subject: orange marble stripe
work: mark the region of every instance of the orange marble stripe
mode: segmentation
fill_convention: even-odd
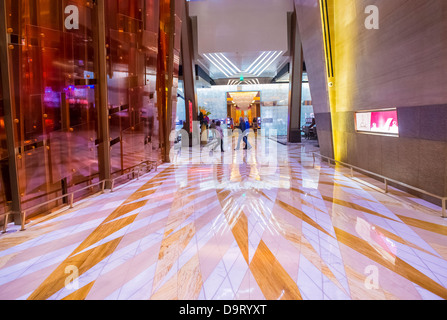
[[[447,226],[445,226],[433,223],[412,218],[400,215],[397,216],[405,223],[411,226],[423,229],[432,232],[447,236]]]
[[[444,299],[447,299],[447,289],[436,282],[404,261],[397,257],[394,264],[387,260],[369,245],[369,243],[362,239],[358,238],[343,230],[335,228],[337,239],[341,242],[365,256],[407,279]]]
[[[218,198],[221,203],[227,199],[227,198],[231,193],[231,191],[221,190],[217,190],[217,194]]]
[[[297,197],[293,195],[292,194],[293,200],[298,201],[300,201],[301,204],[308,206],[320,212],[327,214],[327,212],[325,212],[304,199],[300,196]],[[291,198],[289,194],[286,192],[280,194],[284,194],[285,197],[289,199]],[[308,194],[306,195],[312,197],[316,198],[316,197],[310,194]],[[298,190],[294,188],[290,189],[295,192],[294,190]],[[307,194],[303,193],[301,194],[305,195]]]
[[[158,261],[153,283],[153,292],[156,292],[159,288],[160,284],[172,268],[174,264],[177,260],[183,251],[192,239],[196,232],[193,222],[180,230],[163,239],[160,249]]]
[[[76,249],[71,255],[72,256],[84,250],[105,238],[108,236],[133,223],[136,218],[139,215],[137,214],[118,220],[111,224],[102,224],[85,239]]]
[[[398,220],[396,220],[381,214],[357,204],[350,202],[322,195],[323,200],[324,200],[333,204],[335,204],[367,213],[384,218],[389,220],[396,221]]]
[[[309,194],[297,188],[292,187],[291,189],[290,187],[290,190],[296,193],[303,194],[301,195],[309,196],[314,198],[318,198],[317,197],[311,194]]]
[[[232,232],[241,251],[247,263],[248,265],[249,263],[249,251],[248,228],[248,220],[246,215],[241,211],[240,211],[237,218],[237,221],[232,229]]]
[[[55,271],[31,294],[28,300],[45,300],[49,298],[60,290],[65,287],[65,282],[69,274],[65,273],[67,267],[74,266],[78,268],[80,276],[110,255],[115,250],[122,238],[118,238],[75,256],[70,257],[57,267]]]
[[[128,198],[126,202],[132,202],[141,199],[141,198],[149,196],[155,193],[157,191],[155,190],[150,190],[148,191],[138,191],[131,195],[130,198]],[[161,184],[160,182],[159,187]]]
[[[152,295],[151,300],[194,300],[198,299],[203,283],[200,267],[198,254],[197,254],[179,270],[178,274],[176,274],[167,281],[156,293]]]
[[[76,301],[85,300],[92,288],[95,283],[95,280],[87,285],[81,288],[73,293],[62,299],[63,300],[69,300]]]
[[[434,254],[412,243],[389,231],[385,229],[375,225],[376,230],[383,234],[386,237],[392,240],[408,246],[413,248],[431,255],[433,255]]]
[[[343,292],[347,295],[349,295],[336,277],[325,262],[319,255],[311,244],[307,239],[303,236],[301,240],[302,245],[301,246],[301,254],[309,261],[339,288]]]
[[[348,186],[338,183],[333,182],[319,181],[318,184],[330,185],[330,186],[346,188],[358,190],[361,190],[361,188],[359,188]],[[367,200],[366,198],[365,200]]]
[[[144,200],[142,201],[128,204],[127,200],[124,204],[119,207],[106,218],[102,224],[106,224],[111,221],[116,219],[129,213],[135,210],[137,210],[141,208],[147,204],[149,200]]]
[[[109,223],[110,222],[128,213],[141,208],[148,203],[148,200],[128,204],[136,199],[132,194],[125,202],[107,217],[101,225],[96,228],[52,274],[48,277],[30,297],[30,299],[38,299],[36,300],[46,299],[64,287],[66,278],[65,267],[72,265],[79,267],[79,275],[87,271],[108,256],[115,250],[122,238],[120,237],[100,246],[94,248],[85,252],[81,252],[110,235],[123,228],[133,223],[138,215],[137,214]],[[140,188],[142,191],[144,188]]]
[[[265,297],[269,300],[303,300],[297,285],[288,274],[263,241],[261,241],[250,265],[250,270]]]
[[[278,205],[282,208],[288,211],[297,217],[315,228],[333,238],[334,237],[330,234],[313,220],[302,211],[291,206],[280,200],[277,200],[276,203]]]

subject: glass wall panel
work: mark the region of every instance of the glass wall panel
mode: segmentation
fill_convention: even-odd
[[[92,3],[78,0],[6,0],[8,21],[13,47],[10,51],[11,90],[16,136],[16,146],[19,150],[18,169],[21,198],[25,209],[69,192],[86,186],[98,180],[97,131],[97,101],[96,74],[97,58]],[[67,30],[65,26],[65,8],[69,5],[75,5],[79,10],[79,28]]]
[[[301,120],[301,127],[308,125],[312,122],[312,118],[314,118],[314,113],[312,100],[309,83],[307,82],[303,82],[302,87],[302,99]]]
[[[242,86],[242,91],[260,91],[261,103],[261,109],[262,127],[267,130],[272,129],[276,129],[278,135],[287,135],[288,121],[289,83],[284,84],[274,84],[246,85]],[[197,89],[199,108],[211,113],[209,119],[225,119],[228,113],[227,106],[227,92],[233,92],[238,91],[238,86],[213,86],[210,88],[201,88]]]
[[[111,160],[113,177],[120,176],[145,160],[156,160],[160,159],[158,120],[158,112],[156,102],[156,81],[158,45],[158,1],[140,0],[121,1],[117,0],[108,0],[106,4],[107,17],[106,22],[106,28],[108,51],[108,85],[109,117],[111,144]]]
[[[6,135],[4,117],[3,95],[2,92],[2,80],[0,76],[0,169],[1,167],[0,174],[0,215],[8,211],[8,202],[11,201],[11,196],[9,182],[9,170],[8,155],[6,139]],[[1,220],[0,224],[4,222]]]
[[[177,104],[176,109],[177,107],[176,118],[176,130],[179,130],[183,128],[183,125],[186,120],[186,108],[185,97],[183,80],[179,80],[178,96],[177,100]]]

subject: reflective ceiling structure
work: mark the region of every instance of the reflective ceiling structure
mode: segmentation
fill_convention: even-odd
[[[232,85],[270,83],[281,68],[289,62],[288,49],[288,13],[293,11],[293,0],[203,0],[203,1],[190,1],[190,16],[197,21],[195,33],[196,53],[197,64],[218,84]]]

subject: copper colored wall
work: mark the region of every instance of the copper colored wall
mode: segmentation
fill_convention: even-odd
[[[97,151],[95,145],[97,137],[97,116],[95,74],[96,62],[92,8],[84,1],[19,0],[21,1],[7,1],[8,26],[12,34],[11,41],[14,47],[10,52],[11,91],[16,134],[16,147],[19,151],[18,162],[18,169],[21,198],[25,208],[61,195],[64,190],[69,191],[76,187],[83,186],[97,179],[98,170]],[[64,30],[64,7],[74,3],[79,9],[81,18],[79,30]]]
[[[98,30],[105,27],[97,25],[94,2],[79,0],[6,0],[7,22],[13,47],[10,51],[11,94],[16,137],[15,146],[18,151],[18,169],[21,199],[24,209],[86,186],[99,180],[98,145],[99,85],[106,85],[108,90],[108,105],[111,145],[111,160],[113,177],[119,176],[145,159],[160,160],[160,137],[156,91],[159,20],[159,0],[105,0],[107,59],[108,84],[98,84]],[[64,22],[67,15],[64,11],[69,4],[79,7],[79,29],[66,30]],[[0,180],[0,212],[5,205],[4,179]],[[0,104],[0,137],[5,136]],[[6,148],[3,142],[0,146],[0,155],[3,164]],[[45,210],[61,204],[63,200],[40,209]],[[93,189],[76,195],[82,197],[97,189]],[[5,179],[2,165],[1,177]]]
[[[3,101],[1,77],[0,78],[0,170],[0,214],[4,213],[8,211],[8,207],[7,202],[11,200],[11,197],[9,189],[9,175],[8,152],[6,143],[6,136],[4,116]]]

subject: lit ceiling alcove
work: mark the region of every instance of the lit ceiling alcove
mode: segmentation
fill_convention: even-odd
[[[270,83],[277,74],[279,70],[289,62],[288,21],[288,13],[293,12],[293,0],[208,0],[190,2],[190,16],[197,20],[197,29],[195,33],[196,53],[196,62],[217,84],[226,85],[236,85]]]

